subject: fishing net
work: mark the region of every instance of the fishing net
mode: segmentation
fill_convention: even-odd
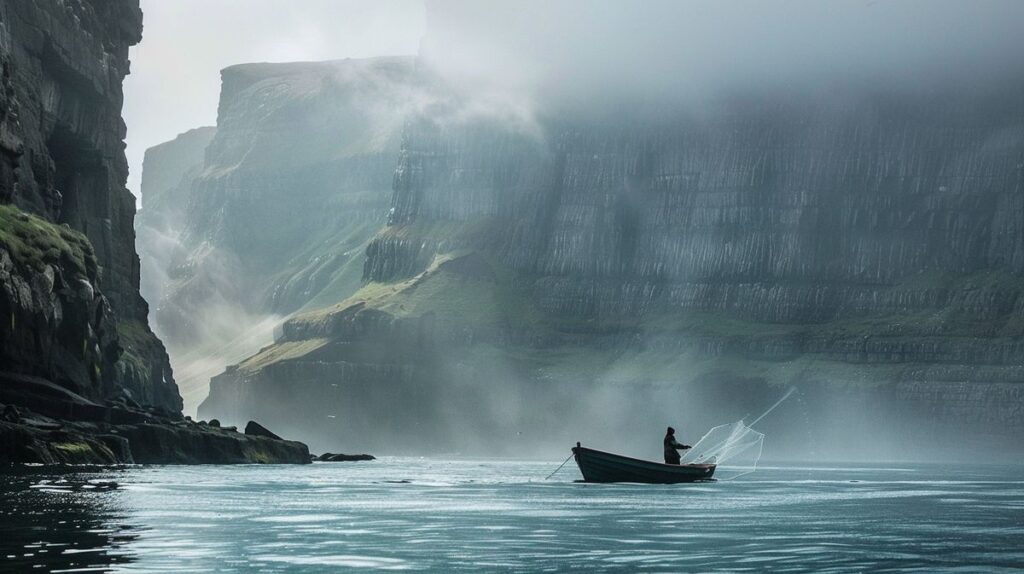
[[[765,435],[748,427],[741,421],[713,427],[695,444],[682,455],[681,464],[704,463],[713,463],[718,465],[714,476],[721,479],[728,480],[754,471],[761,455]]]

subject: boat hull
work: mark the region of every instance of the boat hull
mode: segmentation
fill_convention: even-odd
[[[575,459],[586,482],[608,483],[615,482],[625,482],[659,484],[672,484],[712,480],[717,465],[711,464],[672,465],[637,459],[578,446],[572,449]]]

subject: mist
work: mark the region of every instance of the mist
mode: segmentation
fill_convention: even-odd
[[[150,205],[142,195],[143,158],[146,150],[199,126],[216,126],[221,86],[221,69],[240,63],[313,61],[415,54],[423,32],[424,10],[421,0],[390,0],[368,3],[352,0],[304,0],[301,10],[289,10],[290,3],[277,0],[142,0],[145,24],[143,41],[131,49],[132,73],[126,78],[124,115],[128,126],[127,154],[130,167],[128,185],[142,208]],[[279,314],[265,309],[237,282],[239,265],[232,254],[210,246],[202,258],[214,262],[196,282],[203,293],[194,297],[201,311],[172,309],[162,296],[174,282],[173,269],[188,262],[190,254],[181,246],[188,222],[182,216],[188,205],[176,206],[182,212],[174,222],[161,221],[165,217],[141,218],[148,225],[139,231],[138,245],[142,256],[142,290],[150,305],[152,326],[168,347],[187,414],[195,414],[196,406],[205,398],[210,378],[271,342],[273,329],[284,319]],[[160,317],[189,317],[186,325],[161,322]]]
[[[842,0],[823,2],[808,0],[755,1],[751,0],[582,0],[481,3],[470,0],[427,0],[427,30],[421,54],[437,71],[454,81],[497,92],[536,112],[595,111],[607,107],[621,113],[623,105],[669,107],[700,103],[725,96],[778,93],[783,96],[834,96],[846,90],[880,89],[957,90],[1019,79],[1024,38],[1019,32],[1024,19],[1024,4],[1010,0],[959,1],[955,0]]]
[[[1022,564],[1024,424],[1024,0],[0,0],[0,476],[1,571],[325,572],[361,569],[426,571],[977,572],[1010,570]]]
[[[822,110],[824,130],[845,130],[857,120],[839,105],[888,95],[903,101],[933,101],[959,94],[966,98],[1019,93],[1024,74],[1019,56],[1024,50],[1024,3],[997,0],[815,1],[644,1],[578,0],[487,3],[464,0],[386,3],[370,7],[346,3],[311,3],[308,10],[278,21],[275,2],[245,3],[245,25],[202,28],[188,32],[194,43],[178,51],[174,24],[184,26],[189,3],[151,5],[153,27],[134,55],[139,72],[128,82],[129,155],[194,126],[215,124],[220,67],[251,61],[301,61],[404,54],[418,55],[417,78],[401,103],[367,104],[354,97],[339,102],[338,114],[372,118],[389,135],[416,119],[431,125],[445,154],[461,140],[458,132],[527,134],[526,157],[554,164],[567,128],[618,143],[631,126],[655,127],[658,146],[676,134],[721,130],[723,113],[757,115],[763,102],[782,102],[795,118],[801,109]],[[570,369],[526,372],[512,359],[497,357],[481,367],[440,353],[435,357],[447,386],[432,387],[434,403],[446,403],[432,423],[445,428],[434,437],[464,453],[491,453],[489,432],[506,438],[498,453],[553,455],[579,439],[657,458],[657,434],[673,424],[693,443],[706,428],[756,415],[787,389],[789,384],[764,385],[748,377],[709,376],[703,359],[684,354],[652,377],[644,355],[618,350],[601,357],[602,370],[585,380]],[[771,439],[783,439],[774,456],[893,460],[914,455],[935,431],[923,413],[895,412],[880,398],[862,400],[845,392],[846,381],[818,374],[763,424]],[[169,344],[190,412],[203,399],[208,378],[260,351],[285,316],[261,306],[262,297],[237,284],[237,254],[204,245],[202,257],[226,262],[205,267],[204,285],[215,286],[198,320],[170,339],[193,338],[189,345]],[[341,435],[357,449],[388,449],[391,438],[373,436],[374,410],[344,413],[325,403],[316,405],[318,423],[295,407],[276,408],[292,397],[283,395],[262,413],[267,423],[324,451]],[[642,192],[642,174],[629,174],[622,190],[600,191],[614,197],[615,223],[593,233],[611,242],[635,214],[651,212],[660,206]],[[457,222],[479,214],[473,197],[448,208]],[[821,133],[793,131],[791,146],[821,146]],[[657,247],[670,254],[693,248],[682,238],[665,238]],[[227,20],[242,9],[235,1],[207,8]],[[167,230],[162,249],[178,250],[176,230]],[[272,149],[264,166],[295,159]],[[319,297],[301,312],[343,303]],[[684,337],[667,342],[636,338],[644,345],[682,346]],[[820,382],[838,387],[835,396],[825,396],[812,387]],[[926,429],[901,442],[888,440],[910,429]],[[143,266],[152,283],[173,281]],[[484,178],[481,189],[513,193]],[[671,280],[698,282],[709,278],[679,274]],[[695,171],[693,153],[676,162]],[[483,171],[503,161],[485,156]],[[722,259],[733,257],[734,244],[725,245]],[[245,420],[212,412],[240,426]],[[729,107],[737,101],[754,102],[751,107]],[[658,161],[658,154],[645,152],[644,161]],[[375,222],[386,236],[388,219]],[[376,283],[364,273],[363,285]]]

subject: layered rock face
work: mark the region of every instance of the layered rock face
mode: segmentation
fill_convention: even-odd
[[[126,188],[125,126],[121,118],[123,77],[128,73],[128,48],[139,41],[143,22],[138,0],[37,0],[0,3],[0,354],[0,463],[85,463],[308,462],[308,450],[304,444],[254,436],[183,420],[182,404],[163,345],[147,326],[148,306],[139,293],[140,272],[133,227],[135,200]]]
[[[389,223],[367,247],[363,289],[337,307],[289,320],[276,344],[216,378],[201,411],[237,420],[248,415],[301,428],[307,436],[358,437],[351,448],[516,450],[514,441],[480,438],[530,436],[528,443],[589,437],[624,446],[639,427],[653,434],[682,417],[689,432],[758,411],[793,383],[803,396],[768,427],[798,455],[908,456],[927,458],[943,447],[967,457],[1020,446],[1024,430],[1024,107],[1020,85],[995,90],[937,94],[869,92],[811,101],[735,98],[697,113],[634,121],[563,117],[542,121],[542,136],[490,122],[409,122],[397,168]]]
[[[163,346],[148,328],[146,303],[139,294],[139,261],[134,249],[134,199],[125,187],[127,168],[124,151],[125,126],[121,118],[122,80],[128,72],[128,48],[140,40],[142,16],[136,1],[76,2],[6,2],[0,9],[3,88],[0,98],[0,202],[6,205],[2,255],[3,291],[0,297],[4,370],[47,378],[93,400],[127,389],[135,400],[175,411],[182,407]]]
[[[359,289],[366,243],[385,222],[403,121],[414,104],[410,93],[417,81],[411,57],[314,63],[238,65],[224,70],[216,134],[208,144],[199,136],[181,138],[147,154],[145,182],[173,181],[176,206],[187,206],[172,249],[157,245],[167,234],[148,235],[142,251],[156,254],[146,260],[155,277],[168,276],[154,315],[157,330],[172,349],[186,401],[193,407],[206,395],[207,379],[225,366],[225,358],[236,362],[271,342],[272,317],[336,303]],[[171,205],[149,205],[150,187],[143,190],[144,214],[172,222],[180,218]],[[196,167],[189,165],[201,147],[205,159]],[[154,182],[155,197],[165,196]],[[165,262],[161,254],[177,253]]]
[[[159,302],[162,298],[164,288],[168,283],[167,272],[177,260],[185,256],[181,251],[180,235],[186,225],[188,204],[192,181],[203,169],[206,149],[216,132],[212,126],[187,131],[171,141],[147,150],[144,158],[142,180],[140,189],[142,206],[136,218],[137,245],[143,266],[141,276],[141,293],[147,301]]]

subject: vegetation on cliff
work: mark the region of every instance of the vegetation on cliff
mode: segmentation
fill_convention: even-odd
[[[67,269],[72,272],[94,280],[98,278],[99,268],[93,247],[86,236],[66,226],[52,223],[40,217],[26,213],[12,205],[0,205],[0,248],[5,248],[10,254],[14,263],[24,268],[40,273],[49,265]]]

